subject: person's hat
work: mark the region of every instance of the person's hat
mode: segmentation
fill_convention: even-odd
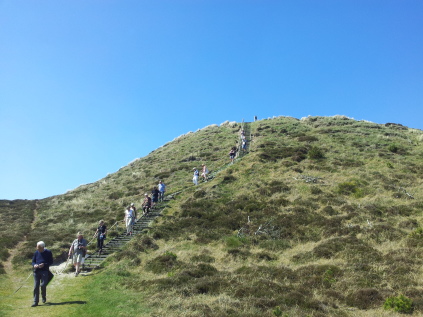
[[[134,206],[134,203],[131,203],[131,206]]]
[[[145,196],[148,196],[147,192],[146,194],[145,192]]]

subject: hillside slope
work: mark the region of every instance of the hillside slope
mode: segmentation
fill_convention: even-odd
[[[139,206],[143,192],[148,192],[161,178],[168,186],[168,192],[181,192],[168,206],[163,216],[145,236],[136,237],[124,250],[108,261],[103,271],[92,278],[92,283],[101,283],[107,276],[108,284],[102,292],[102,302],[117,295],[111,288],[145,296],[150,316],[347,316],[373,316],[383,313],[382,306],[387,297],[403,294],[414,301],[414,316],[423,311],[422,262],[420,255],[423,245],[422,210],[423,133],[397,124],[382,125],[336,116],[332,117],[309,117],[301,120],[283,117],[249,123],[252,136],[248,153],[230,166],[227,151],[238,142],[240,125],[211,126],[178,138],[153,152],[95,183],[82,186],[65,194],[38,201],[36,218],[21,253],[12,260],[17,265],[27,264],[37,240],[43,239],[58,258],[65,259],[68,246],[77,231],[93,232],[99,219],[104,219],[109,225],[123,218],[123,207],[134,201]],[[205,162],[211,171],[221,170],[214,179],[195,187],[191,182],[191,170]],[[136,312],[136,304],[128,302],[128,311]]]

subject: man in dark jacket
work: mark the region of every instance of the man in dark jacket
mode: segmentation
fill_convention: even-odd
[[[34,297],[34,302],[31,307],[38,307],[40,286],[41,286],[42,303],[46,303],[46,288],[49,281],[49,266],[53,264],[53,259],[52,252],[45,248],[45,244],[42,240],[37,243],[37,250],[34,254],[32,260],[32,264],[34,272],[33,274],[34,278],[34,289],[33,293]]]

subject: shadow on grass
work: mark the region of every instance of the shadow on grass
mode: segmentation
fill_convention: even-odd
[[[66,302],[55,303],[51,302],[43,304],[46,306],[65,305],[80,304],[85,304],[88,302],[84,301],[68,301]]]

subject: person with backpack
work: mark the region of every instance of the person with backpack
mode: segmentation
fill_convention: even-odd
[[[52,275],[49,270],[49,266],[53,264],[53,256],[51,251],[45,248],[45,244],[43,241],[39,241],[37,244],[36,250],[33,256],[32,261],[33,272],[34,280],[34,284],[33,297],[34,301],[31,307],[35,307],[38,306],[40,289],[41,287],[42,302],[45,303],[46,301],[46,289],[47,285],[52,277]]]
[[[199,172],[198,171],[196,168],[193,168],[194,173],[193,174],[193,180],[192,178],[194,185],[198,185]]]
[[[107,226],[105,225],[103,220],[100,220],[99,225],[94,235],[94,237],[97,236],[97,246],[99,254],[101,254],[103,247],[104,241],[106,238],[107,230]]]
[[[80,232],[78,232],[77,237],[72,243],[68,253],[69,258],[72,254],[72,260],[73,264],[75,267],[75,277],[79,275],[80,271],[80,267],[83,260],[85,258],[87,247],[88,241],[83,238],[83,234]]]

